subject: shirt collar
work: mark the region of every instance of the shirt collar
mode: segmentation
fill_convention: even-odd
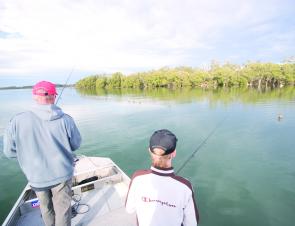
[[[151,171],[157,174],[171,176],[169,175],[174,174],[174,170],[173,167],[167,168],[162,168],[153,166],[152,165],[150,169],[153,170]]]

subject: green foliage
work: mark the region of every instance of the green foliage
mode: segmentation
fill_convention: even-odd
[[[105,88],[107,84],[107,78],[102,76],[98,76],[96,80],[96,88]]]
[[[141,78],[140,74],[134,74],[136,75],[126,76],[122,76],[121,79],[121,87],[124,88],[142,88],[143,86],[142,78]]]
[[[115,72],[117,73],[112,74],[110,78],[107,81],[106,87],[109,88],[120,88],[121,86],[121,80],[123,76],[123,74],[119,72]]]
[[[291,64],[284,64],[281,66],[282,74],[282,75],[285,79],[286,83],[290,85],[294,85],[295,81],[295,63]]]
[[[76,88],[81,89],[96,89],[96,81],[98,77],[99,76],[94,75],[96,76],[91,76],[84,78],[80,80],[76,83]]]
[[[295,62],[282,64],[251,62],[243,66],[227,63],[223,65],[220,65],[216,62],[212,62],[210,70],[186,67],[169,68],[165,67],[158,70],[148,71],[150,72],[137,73],[126,76],[119,72],[117,72],[109,76],[104,75],[98,76],[89,76],[77,82],[76,87],[80,89],[96,89],[105,88],[109,89],[132,88],[138,89],[165,88],[172,88],[172,89],[189,87],[215,88],[222,87],[252,87],[260,89],[263,88],[269,88],[282,87],[286,85],[295,85]]]

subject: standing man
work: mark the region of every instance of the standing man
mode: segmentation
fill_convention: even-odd
[[[179,176],[175,175],[172,165],[172,160],[176,155],[176,148],[177,138],[173,133],[166,129],[162,129],[154,132],[150,139],[149,151],[151,156],[152,164],[150,170],[139,170],[135,172],[132,178],[128,192],[125,206],[128,213],[136,212],[139,226],[196,226],[199,219],[199,213],[195,202],[193,189],[191,183],[187,180]]]
[[[39,200],[42,217],[46,226],[71,226],[71,190],[73,171],[73,157],[72,152],[80,147],[81,139],[80,134],[75,124],[73,119],[54,104],[57,93],[54,83],[46,81],[40,81],[33,88],[33,94],[36,104],[30,111],[23,112],[18,114],[12,118],[6,130],[4,137],[4,154],[10,158],[17,158],[20,166],[30,185],[36,193]]]

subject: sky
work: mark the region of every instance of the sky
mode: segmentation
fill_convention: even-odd
[[[213,60],[222,63],[228,62],[242,64],[252,61],[269,62],[279,63],[290,57],[295,56],[295,0],[277,0],[139,0],[0,0],[0,87],[14,85],[30,85],[40,80],[47,80],[57,83],[64,83],[73,69],[69,84],[85,76],[97,74],[108,74],[120,71],[126,75],[133,73],[168,67],[186,66],[203,68],[207,68]]]

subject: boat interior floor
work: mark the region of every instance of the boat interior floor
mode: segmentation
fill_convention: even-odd
[[[81,193],[78,197],[74,194],[74,199],[76,199],[79,203],[72,201],[72,206],[75,206],[76,212],[76,216],[73,217],[71,225],[76,226],[132,226],[136,225],[136,219],[135,215],[131,215],[126,213],[124,206],[125,199],[127,191],[126,185],[122,182],[114,184],[109,184],[97,189],[92,190]],[[44,225],[41,216],[40,209],[36,207],[33,211],[26,213],[20,217],[18,221],[17,226],[40,226]]]

